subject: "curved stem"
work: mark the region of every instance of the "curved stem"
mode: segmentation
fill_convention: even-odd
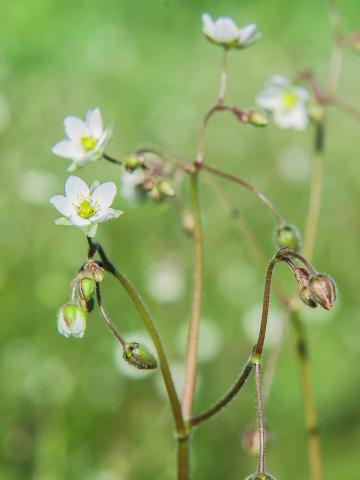
[[[296,336],[296,348],[299,361],[300,373],[304,397],[304,404],[307,430],[309,437],[309,442],[308,449],[309,453],[310,477],[313,480],[322,480],[322,467],[318,424],[314,394],[312,386],[309,365],[308,351],[304,325],[297,311],[291,311],[291,321],[293,325]]]
[[[127,344],[125,340],[119,332],[107,314],[102,302],[101,292],[99,283],[96,283],[96,293],[99,309],[103,318],[105,321],[110,330],[114,336],[119,342],[123,348],[126,348]]]
[[[194,271],[193,290],[192,315],[189,327],[187,343],[187,347],[184,388],[182,402],[182,410],[185,418],[190,418],[192,414],[192,406],[194,393],[196,384],[198,339],[199,336],[200,324],[202,286],[202,238],[198,184],[199,186],[197,171],[191,178],[191,191],[192,207],[194,219]]]
[[[324,140],[324,127],[323,122],[316,124],[315,139],[315,150],[313,159],[310,190],[310,196],[308,212],[305,231],[304,254],[309,259],[312,257],[317,231],[319,220],[321,198],[322,178],[322,159]]]
[[[250,357],[247,361],[239,377],[235,383],[227,393],[213,406],[201,414],[198,415],[191,418],[190,421],[191,426],[196,426],[212,417],[217,414],[229,404],[236,396],[241,389],[245,385],[247,378],[248,378],[253,366],[252,358]]]
[[[360,110],[355,107],[352,105],[336,97],[328,97],[327,99],[326,97],[326,102],[334,106],[353,117],[355,120],[360,121]]]
[[[134,153],[139,155],[148,154],[156,155],[157,156],[172,163],[186,172],[191,174],[195,171],[191,164],[184,161],[173,155],[167,153],[157,148],[153,147],[145,147],[137,149]]]
[[[177,433],[182,435],[186,435],[186,427],[183,418],[180,403],[175,388],[166,354],[159,334],[151,315],[137,291],[123,273],[117,270],[107,257],[102,247],[98,244],[96,244],[97,250],[101,258],[104,269],[113,275],[123,287],[131,299],[139,313],[147,330],[153,341],[159,359],[160,367],[170,402],[176,427]]]
[[[209,172],[225,179],[233,182],[241,186],[256,195],[259,200],[269,209],[275,220],[278,226],[283,226],[284,222],[282,218],[270,201],[267,197],[260,192],[252,185],[248,182],[239,177],[225,172],[217,168],[203,162],[197,165],[199,169],[204,169]]]
[[[121,165],[123,164],[123,162],[114,158],[115,157],[112,157],[105,153],[103,153],[103,158],[109,162],[114,164]]]

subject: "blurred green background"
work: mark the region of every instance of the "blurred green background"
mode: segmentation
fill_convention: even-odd
[[[201,13],[232,16],[240,25],[255,21],[263,36],[256,46],[230,55],[228,101],[241,107],[251,107],[266,78],[276,72],[293,78],[300,68],[314,67],[322,83],[326,80],[331,41],[326,2],[275,0],[270,1],[80,0],[76,1],[17,0],[0,4],[0,138],[1,172],[0,211],[2,224],[0,278],[2,320],[0,330],[0,479],[68,480],[175,479],[172,422],[158,371],[145,377],[124,367],[120,354],[97,312],[90,315],[84,340],[62,338],[56,331],[56,309],[67,300],[70,280],[86,256],[86,239],[79,229],[54,226],[55,211],[48,202],[49,195],[62,192],[68,162],[51,154],[51,146],[63,137],[62,119],[69,114],[83,116],[88,108],[100,106],[105,122],[116,122],[114,135],[107,152],[119,158],[138,146],[153,145],[189,159],[194,158],[200,121],[217,92],[221,50],[207,43],[201,34]],[[339,301],[332,312],[304,311],[311,348],[311,370],[320,420],[326,480],[359,480],[360,407],[359,343],[359,197],[360,177],[358,124],[343,113],[331,110],[328,116],[322,212],[314,266],[333,275],[339,287]],[[200,342],[201,357],[199,381],[195,407],[197,412],[210,405],[233,381],[248,353],[257,329],[264,274],[253,259],[236,223],[204,182],[201,193],[204,212],[205,257],[204,328]],[[184,333],[190,312],[192,244],[180,229],[179,215],[172,204],[129,206],[118,196],[115,206],[127,212],[121,219],[102,226],[97,236],[112,258],[136,284],[154,314],[167,347],[176,377],[181,383]],[[303,230],[307,206],[312,128],[301,134],[275,128],[258,129],[242,126],[225,114],[216,116],[208,129],[207,161],[250,180],[269,197],[286,218]],[[278,479],[308,479],[306,439],[301,391],[292,333],[289,328],[267,406],[267,423],[272,436],[267,456],[268,468]],[[194,479],[241,479],[255,470],[256,461],[241,450],[241,437],[256,419],[253,380],[225,412],[198,430],[193,440]],[[252,228],[268,258],[274,252],[272,218],[255,198],[243,191],[223,184]],[[111,278],[104,280],[106,306],[121,330],[136,338],[143,336],[141,323],[128,299]],[[346,51],[339,93],[351,103],[359,105],[359,56]],[[78,172],[84,180],[112,180],[119,184],[120,174],[117,167],[102,161]],[[358,29],[359,0],[339,1],[345,33]],[[267,353],[277,345],[281,312],[274,299]],[[277,275],[290,293],[295,286],[292,277],[283,267]],[[184,203],[188,203],[188,187],[183,187]]]

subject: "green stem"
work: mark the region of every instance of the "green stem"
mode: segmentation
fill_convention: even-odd
[[[182,403],[182,410],[185,418],[191,418],[192,414],[192,406],[196,383],[198,339],[199,338],[202,290],[202,239],[199,194],[198,188],[199,184],[198,177],[198,171],[191,178],[191,191],[192,207],[194,219],[194,271],[193,290],[192,315],[189,327],[187,342],[187,351],[186,358],[185,379]]]

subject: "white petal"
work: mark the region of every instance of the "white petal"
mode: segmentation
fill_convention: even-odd
[[[245,26],[239,30],[239,39],[240,43],[246,43],[250,38],[256,31],[256,24],[250,24]]]
[[[70,176],[66,181],[65,186],[65,194],[68,199],[72,202],[77,202],[80,197],[87,197],[90,195],[90,191],[88,185],[82,180],[78,177],[74,176]]]
[[[286,78],[285,77],[278,74],[271,76],[267,83],[268,86],[271,87],[277,87],[283,89],[288,88],[291,86],[291,82]]]
[[[105,208],[97,211],[96,214],[91,217],[91,222],[94,223],[102,223],[108,220],[112,219],[117,218],[124,213],[123,211],[111,209],[112,208]]]
[[[211,37],[213,36],[214,30],[214,23],[211,17],[208,13],[204,13],[202,16],[203,29],[202,27],[202,29],[203,33]]]
[[[112,182],[105,182],[99,186],[95,189],[91,196],[92,201],[98,204],[103,208],[110,207],[114,199],[117,192],[116,185]]]
[[[92,224],[90,225],[85,227],[81,227],[81,229],[86,235],[90,237],[94,237],[96,234],[96,233],[98,226],[97,224]]]
[[[60,213],[66,217],[67,217],[74,213],[74,209],[71,203],[65,196],[59,195],[55,195],[50,198],[50,202]]]
[[[86,219],[82,218],[76,214],[73,214],[68,218],[72,225],[80,227],[85,227],[90,225],[90,223],[89,219]]]
[[[89,110],[86,115],[86,123],[89,128],[91,132],[91,136],[98,140],[102,135],[103,133],[103,123],[101,113],[99,108],[94,108],[96,109]]]
[[[268,88],[261,92],[257,95],[255,100],[257,105],[266,110],[273,111],[280,107],[282,103],[282,94],[280,90],[272,88]]]
[[[309,96],[309,95],[308,91],[303,88],[299,87],[294,87],[293,90],[297,97],[304,101],[308,100]]]
[[[91,184],[90,189],[91,194],[100,186],[100,182],[97,180],[96,180]]]
[[[217,41],[226,43],[235,40],[239,37],[239,30],[234,22],[231,18],[227,17],[219,17],[215,22],[214,27],[214,31],[213,36]]]
[[[87,137],[91,135],[90,130],[86,124],[83,120],[77,117],[71,116],[67,116],[64,121],[64,126],[66,134],[71,140],[77,140],[83,137]]]
[[[83,152],[80,151],[72,141],[68,140],[64,140],[57,143],[57,144],[53,146],[52,151],[55,154],[64,158],[67,158],[76,161],[76,160],[80,160],[83,156]]]
[[[274,116],[274,123],[281,128],[292,128],[300,131],[305,129],[307,125],[308,121],[307,114],[304,104],[298,104],[293,108],[289,110],[285,111],[275,111]]]

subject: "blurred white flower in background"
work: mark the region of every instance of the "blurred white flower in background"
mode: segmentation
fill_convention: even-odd
[[[213,321],[202,317],[200,325],[200,331],[198,349],[198,359],[200,363],[205,363],[214,360],[221,352],[224,342],[222,331],[218,325]],[[184,323],[181,327],[177,337],[177,345],[179,353],[183,354],[185,350],[186,346],[188,330],[188,324]]]
[[[266,339],[264,347],[265,349],[271,346],[277,345],[280,341],[282,337],[284,317],[284,312],[272,304],[269,310]],[[241,325],[246,337],[251,344],[253,344],[257,341],[261,318],[262,306],[260,304],[254,306],[243,315],[241,319]]]
[[[273,75],[268,81],[265,86],[264,90],[259,93],[256,98],[257,105],[272,113],[275,124],[281,128],[292,128],[300,131],[305,129],[308,123],[307,101],[309,97],[308,92],[303,88],[295,86],[287,79],[280,75]]]
[[[67,116],[64,121],[64,126],[65,132],[68,138],[57,143],[52,149],[53,153],[61,157],[69,159],[74,162],[69,166],[68,171],[73,171],[85,165],[89,162],[99,160],[102,156],[105,148],[111,137],[113,125],[104,128],[101,113],[99,108],[88,110],[85,120],[74,116]]]
[[[204,13],[202,16],[202,21],[203,25],[202,30],[203,34],[212,42],[227,48],[244,48],[252,44],[261,37],[255,24],[250,24],[240,28],[236,24],[230,17],[220,17],[214,21],[208,13]]]
[[[278,159],[278,167],[281,174],[285,179],[298,184],[302,183],[308,180],[310,172],[310,158],[309,154],[305,149],[298,146],[288,146],[281,150]]]
[[[141,198],[142,193],[139,187],[143,183],[145,176],[143,170],[137,169],[131,172],[125,170],[121,173],[120,182],[120,194],[123,198],[129,202],[135,202]]]
[[[167,259],[155,262],[149,266],[147,271],[146,286],[148,293],[157,301],[163,303],[170,303],[180,298],[183,293],[185,285],[185,275],[180,263],[175,260]]]
[[[65,187],[65,196],[57,195],[51,197],[50,201],[58,211],[65,215],[54,222],[59,225],[73,225],[80,228],[85,233],[91,237],[95,236],[98,224],[111,219],[119,217],[123,212],[119,210],[115,210],[110,207],[115,197],[117,190],[116,185],[112,182],[107,182],[100,185],[96,182],[91,190],[86,183],[78,177],[71,176],[66,180]]]
[[[123,348],[116,342],[114,349],[114,358],[115,364],[121,374],[129,378],[136,380],[141,380],[146,378],[150,376],[155,370],[140,370],[135,367],[131,365],[123,359]],[[157,357],[151,338],[146,331],[142,330],[136,331],[131,331],[123,333],[123,336],[128,343],[134,342],[138,342],[145,345],[154,356]]]

